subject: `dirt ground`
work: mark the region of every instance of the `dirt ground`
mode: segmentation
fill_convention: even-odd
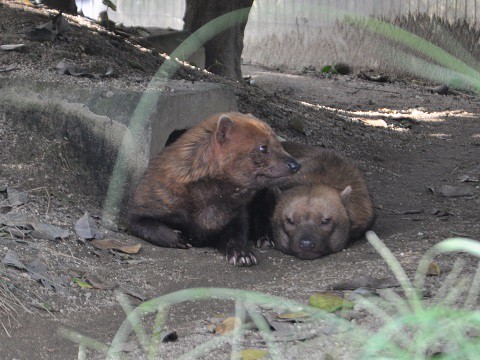
[[[228,265],[221,254],[210,248],[185,250],[159,248],[115,230],[100,226],[102,197],[80,190],[76,177],[56,155],[62,139],[47,139],[41,131],[5,121],[8,108],[2,103],[0,121],[0,218],[12,210],[27,216],[28,220],[51,224],[69,231],[69,236],[62,240],[11,237],[8,231],[0,228],[0,259],[13,250],[23,264],[38,260],[45,264],[54,285],[36,280],[28,271],[0,264],[0,297],[10,308],[0,308],[0,358],[5,359],[76,359],[79,346],[59,335],[59,328],[63,326],[106,343],[110,342],[125,316],[117,298],[115,288],[126,294],[132,305],[178,290],[199,287],[222,287],[259,291],[307,304],[309,296],[331,284],[350,280],[362,276],[382,277],[391,275],[390,269],[364,238],[342,252],[312,261],[302,261],[272,249],[257,249],[259,264],[248,269]],[[376,205],[377,219],[373,229],[399,260],[409,276],[413,276],[420,258],[432,245],[452,236],[480,239],[479,205],[480,151],[480,107],[477,95],[454,91],[439,95],[431,91],[436,85],[412,78],[392,77],[389,82],[380,83],[360,78],[358,68],[348,75],[323,76],[312,72],[298,73],[268,69],[249,64],[243,67],[243,75],[251,77],[248,84],[242,85],[189,69],[182,69],[174,77],[187,80],[224,82],[237,94],[239,108],[269,122],[281,137],[335,149],[358,164],[366,175]],[[16,68],[0,73],[0,85],[16,79],[67,81],[109,86],[144,87],[163,60],[158,55],[141,51],[121,37],[103,32],[99,35],[96,26],[82,27],[69,17],[74,29],[52,42],[42,43],[25,38],[25,31],[48,20],[44,12],[0,2],[0,45],[24,43],[27,47],[19,51],[0,51],[0,69]],[[232,301],[185,302],[171,308],[164,330],[177,331],[179,340],[162,345],[162,359],[173,359],[216,336],[208,331],[207,324],[235,310]],[[352,348],[332,335],[320,335],[314,324],[290,325],[316,334],[309,340],[279,342],[282,353],[287,359],[322,358],[329,354],[335,358],[352,358]],[[76,235],[73,225],[87,210],[105,235],[131,245],[142,244],[138,254],[127,255],[117,252],[99,251]],[[64,58],[97,71],[112,63],[116,76],[101,79],[77,78],[57,74],[53,69]],[[442,274],[428,278],[424,291],[427,297],[436,294],[458,256],[446,255],[437,259]],[[355,308],[346,317],[354,324],[370,329],[378,328],[376,317]],[[28,192],[28,201],[14,206],[7,199],[7,187]],[[242,343],[247,348],[266,348],[257,331],[250,331]],[[223,359],[229,356],[231,344],[227,341],[202,358]],[[476,259],[461,256],[465,262],[463,273],[470,281],[477,267]],[[143,358],[137,344],[133,338],[127,353],[132,358]],[[97,284],[94,288],[83,288],[76,277]],[[444,185],[451,185],[464,196],[453,196]],[[87,358],[97,358],[99,354],[89,350]],[[145,323],[151,325],[152,319],[146,318]]]

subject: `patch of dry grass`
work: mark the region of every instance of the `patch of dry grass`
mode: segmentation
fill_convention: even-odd
[[[0,326],[10,338],[10,334],[8,329],[14,326],[19,326],[20,324],[18,319],[19,315],[18,309],[22,308],[28,312],[30,312],[23,304],[21,300],[16,297],[12,290],[15,288],[13,281],[9,275],[2,272],[0,272]]]
[[[356,70],[367,70],[371,69],[389,74],[412,75],[412,67],[423,67],[414,74],[421,76],[421,71],[428,73],[427,64],[435,67],[439,65],[423,54],[361,26],[354,26],[346,17],[345,21],[338,20],[330,26],[317,27],[307,30],[296,30],[283,34],[274,34],[246,41],[243,54],[245,60],[269,66],[299,70],[304,66],[313,66],[319,71],[324,65],[342,62],[347,64]],[[480,38],[480,29],[462,20],[451,22],[438,17],[419,14],[403,16],[391,21],[386,21],[419,37],[442,49],[474,69],[478,71],[480,64],[476,59],[480,59],[480,49],[477,45]],[[357,18],[357,23],[363,18]]]

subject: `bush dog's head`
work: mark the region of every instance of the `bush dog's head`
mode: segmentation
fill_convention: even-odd
[[[272,129],[265,123],[250,115],[245,115],[237,113],[221,114],[217,120],[215,132],[212,142],[212,151],[218,159],[218,164],[223,176],[229,179],[234,179],[239,185],[256,188],[264,186],[275,179],[294,174],[300,169],[301,165],[284,150]]]
[[[168,158],[163,157],[165,170],[173,182],[189,183],[207,177],[212,177],[232,182],[240,187],[253,189],[260,188],[273,183],[277,179],[296,173],[302,166],[284,150],[273,131],[267,124],[252,116],[239,113],[225,113],[214,115],[191,129],[174,131],[168,138],[164,152]],[[174,158],[174,162],[169,162],[169,157]]]
[[[301,259],[314,259],[343,250],[349,241],[350,220],[345,206],[349,200],[352,189],[349,185],[342,191],[323,185],[314,186],[298,186],[282,192],[275,210],[272,221],[273,234],[275,246],[284,253],[297,256]]]

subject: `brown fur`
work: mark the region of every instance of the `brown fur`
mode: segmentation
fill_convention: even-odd
[[[276,179],[290,175],[297,171],[300,167],[296,160],[284,151],[271,128],[265,123],[251,116],[237,113],[215,115],[179,136],[151,161],[134,195],[129,212],[129,228],[132,233],[160,246],[186,248],[191,245],[196,246],[214,245],[225,248],[228,261],[242,265],[249,265],[256,262],[254,255],[250,253],[247,247],[248,225],[246,206],[257,190],[270,184]],[[261,152],[262,146],[268,146],[268,152]]]
[[[340,251],[346,247],[349,241],[361,236],[372,226],[374,219],[374,212],[372,203],[363,174],[354,164],[348,161],[332,150],[319,149],[292,142],[286,142],[282,145],[288,153],[302,161],[302,168],[297,175],[286,180],[277,196],[277,201],[271,223],[274,243],[277,248],[286,253],[291,254],[303,259],[313,259],[332,253]]]

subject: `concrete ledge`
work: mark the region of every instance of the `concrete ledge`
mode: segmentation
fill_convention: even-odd
[[[24,84],[11,81],[0,80],[0,121],[10,121],[33,133],[38,132],[49,139],[60,139],[66,141],[73,163],[84,171],[77,171],[86,189],[101,196],[107,195],[112,173],[117,168],[116,183],[110,191],[125,193],[136,183],[148,164],[149,158],[162,149],[168,136],[173,130],[192,126],[214,113],[237,110],[236,98],[232,92],[222,85],[202,82],[170,81],[157,90],[144,92],[140,90],[109,88],[100,84],[98,88],[67,85],[56,83],[34,83]],[[120,165],[117,160],[122,145],[125,150]],[[122,169],[118,175],[118,168]]]

